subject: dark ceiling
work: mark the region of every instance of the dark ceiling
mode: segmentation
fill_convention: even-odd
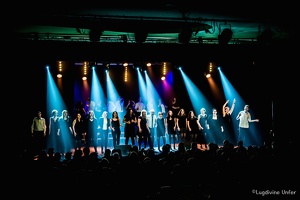
[[[34,5],[24,4],[27,8],[15,13],[15,21],[13,29],[13,35],[16,39],[52,41],[105,42],[111,43],[115,42],[130,43],[190,43],[217,44],[221,43],[230,44],[277,43],[292,41],[295,37],[294,15],[286,5],[262,5],[244,2],[238,4],[231,4],[227,2],[219,3],[211,3],[196,1],[164,1],[154,2],[133,3],[129,1],[115,2],[88,3],[84,2],[71,6],[53,5]],[[19,7],[23,7],[22,3]]]

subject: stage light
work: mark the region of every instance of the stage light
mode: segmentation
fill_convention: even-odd
[[[224,45],[228,44],[229,42],[232,38],[233,33],[231,29],[227,28],[225,28],[219,36],[218,34],[218,40],[219,44]]]
[[[211,76],[211,74],[209,73],[204,73],[204,74],[206,78],[210,78]]]
[[[167,68],[166,64],[167,65],[165,61],[163,64],[162,73],[162,75],[161,80],[165,80],[166,72]]]
[[[208,67],[205,73],[204,72],[204,76],[207,78],[209,78],[213,75],[211,74],[214,73],[214,68],[215,68],[212,62],[210,62]]]
[[[127,82],[128,80],[128,65],[124,66],[125,70],[124,75],[124,81]]]
[[[82,80],[87,80],[88,68],[87,64],[88,66],[87,62],[84,62],[83,69],[83,75]]]
[[[58,66],[58,71],[57,78],[62,78],[62,74],[63,68],[62,63],[60,60]]]

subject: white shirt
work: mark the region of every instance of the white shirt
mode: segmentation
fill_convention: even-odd
[[[240,111],[239,114],[240,117],[239,118],[240,122],[239,120],[239,127],[245,128],[249,128],[249,122],[251,122],[251,117],[250,113],[243,110],[244,111]]]
[[[149,128],[155,128],[156,126],[156,122],[157,118],[155,114],[150,114],[148,115],[147,116],[147,121]]]
[[[137,112],[141,112],[144,108],[144,104],[142,102],[138,102],[135,104],[135,108]]]

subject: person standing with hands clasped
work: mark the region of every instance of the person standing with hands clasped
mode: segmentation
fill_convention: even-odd
[[[187,131],[189,138],[189,142],[198,142],[198,136],[200,135],[200,131],[203,129],[194,113],[194,111],[190,110],[187,117]],[[201,143],[200,143],[202,147],[202,143],[203,145],[202,139],[200,139]]]
[[[151,108],[149,116],[148,114],[147,116],[147,120],[148,126],[150,130],[151,145],[150,143],[149,145],[152,150],[154,146],[155,137],[155,133],[157,125],[157,115],[156,117],[155,112],[153,108],[152,110]]]
[[[239,134],[238,139],[239,141],[243,141],[246,146],[247,143],[247,146],[250,145],[250,135],[251,137],[250,128],[250,123],[253,122],[259,122],[259,119],[251,119],[251,115],[249,112],[249,105],[245,105],[243,110],[239,112],[236,118],[236,120],[239,120]]]
[[[82,145],[83,147],[83,142],[85,130],[85,122],[81,114],[81,112],[78,112],[75,119],[73,121],[72,126],[74,138],[74,146],[75,150],[81,149]],[[84,139],[84,143],[86,142]]]
[[[200,131],[200,133],[198,137],[198,140],[201,145],[202,149],[204,144],[205,149],[206,147],[207,149],[208,132],[207,128],[208,128],[207,124],[207,120],[208,116],[206,113],[206,110],[203,106],[200,110],[200,114],[198,115],[198,119],[199,123],[202,128]]]
[[[59,117],[60,129],[60,135],[61,143],[59,143],[63,146],[61,147],[62,153],[65,153],[71,151],[72,148],[73,150],[74,145],[73,138],[74,140],[73,133],[72,124],[72,120],[67,110],[63,110],[62,113],[63,114]]]
[[[143,142],[144,144],[144,148],[148,147],[147,146],[147,143],[150,147],[151,150],[154,147],[150,146],[152,143],[150,135],[150,129],[148,125],[147,116],[147,112],[144,108],[144,110],[142,110],[140,116],[138,118],[138,124],[137,122],[138,130],[138,144],[139,150],[141,150],[141,146]]]
[[[118,146],[116,145],[120,145],[120,139],[121,131],[120,127],[122,126],[123,128],[123,125],[121,124],[119,116],[117,111],[113,111],[112,116],[110,120],[111,129],[112,131],[113,145],[114,149]]]
[[[207,122],[207,127],[210,134],[210,142],[212,142],[218,145],[219,146],[223,144],[223,139],[222,134],[224,130],[223,127],[223,121],[222,117],[218,114],[217,115],[217,110],[216,108],[212,108],[212,114],[208,115]]]
[[[93,110],[89,110],[88,115],[88,117],[85,122],[86,125],[85,130],[86,131],[85,133],[86,147],[91,148],[89,147],[93,147],[95,152],[97,152],[97,140],[99,128],[99,123],[97,118],[96,118]]]
[[[104,154],[106,150],[107,148],[108,150],[108,137],[109,133],[110,123],[111,122],[109,116],[108,118],[108,113],[107,111],[103,111],[102,115],[99,119],[99,129],[101,141],[101,154]]]
[[[46,128],[46,122],[45,118],[42,117],[42,112],[38,110],[36,118],[35,116],[34,118],[31,126],[31,130],[33,145],[33,153],[36,155],[38,155],[42,150],[46,148],[45,144]]]
[[[128,145],[129,141],[130,138],[131,140],[131,144],[132,146],[135,145],[136,129],[137,118],[136,117],[134,112],[131,107],[128,107],[127,109],[127,113],[125,115],[123,119],[123,121],[125,124],[124,132],[125,140],[125,145]]]
[[[62,153],[61,150],[62,152],[61,146],[62,148],[62,142],[60,134],[60,125],[59,121],[58,110],[55,109],[51,111],[51,116],[49,119],[49,128],[47,142],[47,149],[52,148],[54,148],[56,152]]]
[[[160,139],[162,138],[163,145],[166,145],[166,134],[165,136],[166,130],[166,120],[163,116],[163,113],[162,112],[158,112],[158,114],[156,130],[157,146],[159,151],[161,152],[161,150]]]

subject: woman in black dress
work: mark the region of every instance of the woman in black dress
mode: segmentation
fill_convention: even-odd
[[[128,107],[127,109],[127,113],[125,115],[123,119],[123,121],[125,124],[124,132],[125,140],[125,145],[128,145],[129,141],[130,138],[131,140],[131,144],[132,146],[135,145],[136,130],[136,126],[137,120],[134,112],[131,107]]]
[[[120,145],[120,139],[121,131],[120,126],[122,126],[121,122],[120,121],[120,117],[119,119],[118,113],[117,111],[113,111],[112,114],[112,119],[111,117],[110,122],[112,133],[113,142],[113,146],[115,149],[117,145]]]
[[[201,140],[201,145],[203,141],[200,134],[200,130],[202,130],[202,128],[197,118],[194,113],[194,111],[189,111],[187,118],[187,130],[190,142],[197,142]]]
[[[147,122],[147,112],[146,110],[142,110],[140,116],[138,118],[138,145],[140,150],[141,148],[142,143],[144,143],[144,147],[146,148],[148,143],[148,145],[149,145],[153,144],[152,143],[150,135],[150,129]],[[150,146],[150,149],[154,147]]]
[[[173,149],[177,149],[175,148],[176,146],[177,137],[176,130],[176,123],[175,118],[173,114],[173,111],[171,110],[169,110],[166,117],[167,132],[169,136],[169,142],[172,147],[172,143],[173,145]]]

